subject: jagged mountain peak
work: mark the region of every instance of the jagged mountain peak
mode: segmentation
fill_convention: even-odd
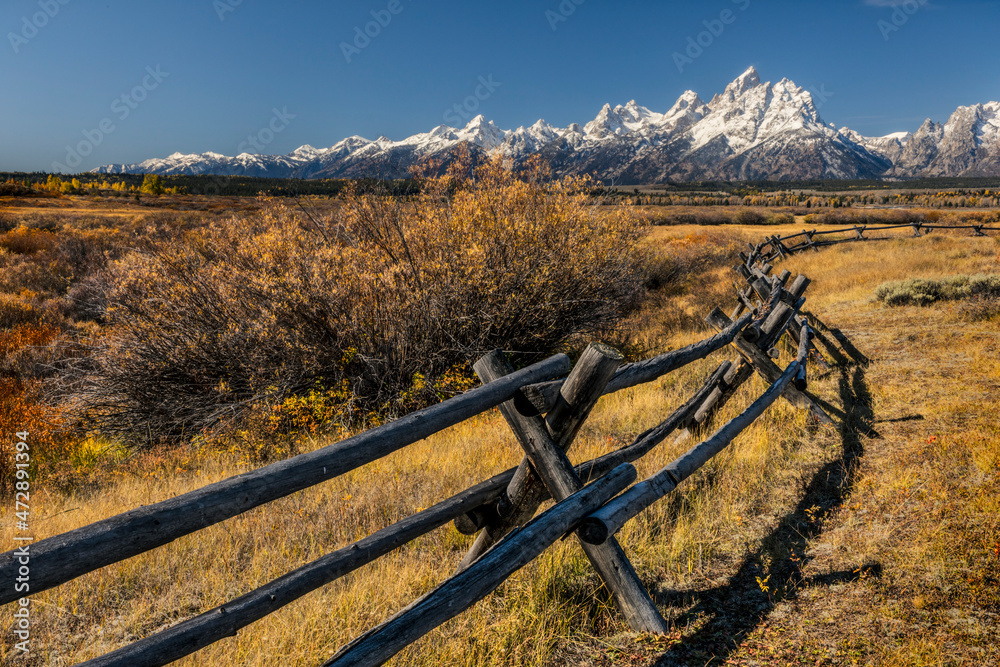
[[[631,100],[625,105],[618,105],[613,108],[607,102],[592,122],[587,123],[584,127],[584,131],[587,136],[596,140],[604,140],[614,137],[626,136],[634,133],[647,134],[663,122],[664,116],[638,104],[635,100]]]
[[[785,104],[798,107],[804,115],[814,122],[822,124],[823,122],[820,117],[811,93],[807,90],[797,85],[792,81],[788,79],[783,79],[776,84],[771,88],[776,98]]]
[[[618,134],[623,129],[622,120],[617,110],[612,108],[609,103],[605,103],[595,118],[584,126],[584,130],[586,135],[599,139]]]
[[[731,91],[736,95],[740,95],[752,88],[761,85],[761,80],[757,71],[754,66],[751,66],[726,87],[726,92]]]
[[[668,110],[668,114],[691,107],[702,106],[704,103],[696,92],[691,90],[687,90],[680,96],[672,107]]]
[[[763,97],[770,93],[772,87],[769,82],[765,84],[761,82],[759,75],[755,68],[751,66],[745,72],[728,84],[722,92],[715,95],[708,105],[714,110],[719,106],[729,104],[745,98],[749,95],[755,98]]]
[[[635,99],[629,101],[626,105],[617,107],[615,108],[621,113],[626,114],[636,120],[641,120],[657,115],[649,109],[638,104]]]
[[[801,133],[815,137],[822,137],[824,141],[836,142],[839,135],[835,129],[825,125],[819,115],[810,93],[785,77],[776,84],[761,83],[756,70],[752,67],[730,84],[707,105],[709,112],[690,129],[693,135],[693,150],[718,142],[724,143],[728,150],[738,154],[785,135]]]
[[[496,127],[492,120],[488,121],[483,115],[479,114],[470,120],[465,127],[453,133],[459,140],[469,142],[484,150],[491,150],[499,146],[505,139],[509,132]]]
[[[493,125],[492,121],[488,121],[483,114],[478,114],[469,121],[466,125],[464,129],[474,129],[479,128],[486,125]]]
[[[681,130],[692,125],[700,120],[710,112],[709,108],[694,91],[688,90],[683,93],[674,104],[662,117],[660,125],[666,129]]]
[[[430,136],[439,137],[448,137],[454,135],[456,128],[446,125],[442,124],[435,127],[428,133],[426,133]]]
[[[296,158],[314,159],[319,156],[324,152],[324,149],[319,149],[309,144],[305,144],[297,148],[288,154],[289,157]]]

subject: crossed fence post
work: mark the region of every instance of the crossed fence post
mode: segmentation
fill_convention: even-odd
[[[527,471],[522,476],[515,472],[515,480],[508,488],[508,498],[524,499],[528,496],[518,483],[528,486],[532,469],[555,500],[561,501],[581,489],[583,484],[566,456],[565,452],[623,360],[621,353],[605,345],[592,344],[585,351],[562,386],[556,403],[543,420],[541,416],[526,416],[517,410],[515,398],[501,405],[500,410],[527,455],[518,468]],[[612,540],[600,545],[581,544],[588,558],[610,591],[616,605],[633,629],[640,632],[667,633],[668,627],[617,541]],[[537,501],[526,503],[510,502],[510,514],[486,526],[464,559],[461,568],[467,567],[493,543],[515,527],[516,523],[537,509]],[[501,351],[494,351],[478,360],[473,368],[485,384],[511,373],[513,369]]]

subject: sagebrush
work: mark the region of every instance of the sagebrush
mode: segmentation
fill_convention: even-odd
[[[1000,275],[990,274],[970,275],[959,275],[936,279],[915,278],[902,281],[893,281],[880,284],[875,291],[875,298],[891,306],[910,305],[927,305],[939,301],[947,301],[963,299],[1000,299]]]

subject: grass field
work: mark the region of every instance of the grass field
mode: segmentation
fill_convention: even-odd
[[[985,665],[1000,662],[1000,433],[995,408],[1000,402],[1000,334],[997,317],[971,320],[957,303],[889,308],[873,300],[872,293],[884,280],[996,272],[1000,250],[996,240],[945,234],[840,246],[794,257],[781,267],[813,278],[806,305],[833,370],[823,375],[811,368],[811,389],[842,427],[819,429],[786,403],[778,402],[734,444],[674,493],[626,526],[619,539],[674,630],[667,637],[637,637],[623,624],[574,541],[559,543],[504,584],[496,593],[398,655],[395,665]],[[26,658],[13,656],[10,614],[2,616],[2,659],[5,664],[68,665],[96,656],[206,610],[515,464],[522,454],[495,410],[321,486],[305,491],[120,564],[104,568],[34,598],[33,652]],[[294,603],[242,632],[179,662],[184,665],[314,665],[331,656],[343,644],[449,576],[472,541],[448,526]],[[69,492],[41,489],[32,492],[37,540],[249,470],[239,454],[191,449],[146,453],[118,465],[99,483]],[[604,398],[576,441],[570,457],[578,462],[620,446],[672,412],[729,351],[642,386]],[[706,259],[684,266],[686,278],[635,316],[631,343],[653,354],[706,337],[700,318],[715,306],[732,307],[731,272]],[[718,248],[786,230],[772,228],[655,228],[648,242],[668,248]],[[693,443],[667,441],[639,464],[640,477],[657,470]],[[764,389],[756,377],[726,406],[723,417],[737,413]],[[13,522],[3,521],[0,540],[12,545]],[[9,499],[3,498],[3,515],[12,516]]]

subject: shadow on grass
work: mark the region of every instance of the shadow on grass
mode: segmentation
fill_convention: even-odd
[[[834,370],[839,373],[839,392],[843,410],[835,410],[841,417],[840,434],[842,446],[841,456],[821,468],[809,481],[798,504],[762,542],[758,548],[746,556],[739,569],[726,585],[702,591],[659,595],[657,602],[662,606],[677,608],[693,606],[672,619],[674,626],[683,626],[707,619],[694,633],[662,655],[656,665],[723,664],[738,647],[743,638],[759,626],[778,602],[794,598],[801,586],[828,585],[882,575],[879,563],[864,564],[856,570],[836,572],[810,578],[803,577],[802,568],[809,560],[804,554],[810,541],[821,533],[824,521],[844,502],[855,482],[860,458],[865,454],[862,436],[876,437],[872,398],[865,379],[865,371],[869,361],[840,331],[827,327],[810,315],[810,321],[817,323],[817,338],[835,362]]]

